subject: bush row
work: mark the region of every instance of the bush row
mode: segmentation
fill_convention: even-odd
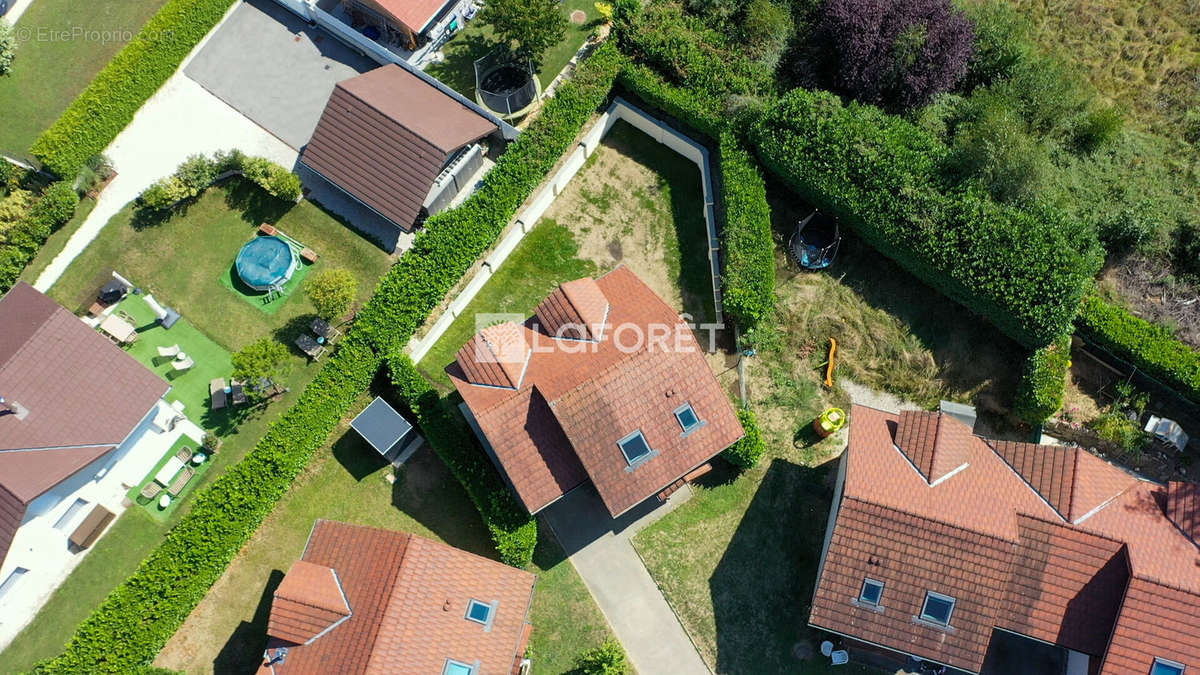
[[[867,242],[919,278],[988,320],[1013,339],[1033,348],[1047,345],[1067,330],[1102,260],[1094,233],[1066,220],[1052,209],[1033,206],[1022,209],[1001,206],[975,191],[951,191],[938,184],[937,167],[948,151],[943,144],[906,121],[869,106],[844,105],[832,94],[797,89],[775,102],[751,128],[751,141],[764,165],[810,203],[838,216]]]
[[[1091,295],[1083,303],[1076,321],[1078,328],[1086,337],[1192,400],[1200,402],[1200,353],[1176,339],[1167,327],[1144,320],[1119,307]]]
[[[470,430],[460,414],[447,399],[442,399],[407,356],[397,353],[389,361],[392,381],[401,397],[405,400],[416,417],[428,443],[464,487],[472,501],[483,516],[503,561],[523,568],[530,563],[537,540],[536,520],[527,515],[489,461],[477,446]]]
[[[1035,426],[1040,425],[1062,407],[1067,372],[1070,366],[1070,353],[1071,335],[1067,334],[1062,336],[1046,346],[1033,350],[1023,366],[1021,378],[1018,384],[1013,409],[1014,414],[1024,421]]]
[[[293,408],[280,417],[247,456],[199,494],[191,509],[129,579],[120,584],[76,631],[61,655],[36,667],[41,673],[127,672],[151,661],[239,551],[380,369],[384,358],[403,345],[451,286],[494,239],[518,207],[567,148],[589,115],[602,103],[610,88],[620,58],[611,47],[602,47],[582,64],[575,79],[560,89],[531,127],[512,146],[485,180],[485,186],[460,209],[431,218],[416,247],[393,266],[357,319],[354,327]],[[483,513],[507,561],[528,561],[533,547],[529,516],[515,511],[511,492],[499,489],[491,494]]]
[[[211,159],[201,154],[189,156],[172,175],[160,179],[145,189],[139,197],[139,204],[150,209],[167,210],[184,201],[198,196],[222,175],[239,174],[257,185],[270,195],[286,201],[298,201],[302,194],[300,178],[285,167],[263,157],[249,156],[236,149],[227,152],[218,151]]]
[[[68,181],[60,181],[49,186],[32,206],[25,217],[5,230],[0,241],[0,295],[6,293],[15,283],[27,264],[34,258],[51,233],[71,219],[79,202],[78,195]]]
[[[102,152],[129,123],[137,111],[172,75],[193,47],[215,26],[232,4],[234,0],[169,0],[143,28],[135,39],[124,47],[95,77],[85,90],[73,101],[53,125],[36,140],[31,150],[48,168],[64,178],[74,178],[89,158]]]

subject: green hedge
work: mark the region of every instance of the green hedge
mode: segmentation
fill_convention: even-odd
[[[4,294],[13,286],[28,263],[33,259],[52,232],[71,219],[79,202],[79,197],[68,182],[63,181],[52,184],[45,190],[26,216],[3,232],[3,239],[0,243],[0,295]]]
[[[88,86],[68,107],[55,123],[36,140],[31,150],[48,168],[64,178],[74,178],[89,158],[102,152],[130,122],[137,111],[172,75],[195,45],[215,26],[235,0],[169,0],[146,24],[135,39],[127,45],[99,72]]]
[[[772,317],[775,300],[775,248],[764,180],[756,163],[733,133],[727,132],[721,135],[718,164],[725,221],[722,234],[724,259],[723,276],[723,296],[725,309],[744,329],[751,329]]]
[[[1066,375],[1071,363],[1070,356],[1071,335],[1067,334],[1057,339],[1049,345],[1034,350],[1026,360],[1022,370],[1022,377],[1018,384],[1013,408],[1013,412],[1024,421],[1035,426],[1040,425],[1062,407],[1064,395]]]
[[[744,470],[757,466],[766,449],[757,421],[755,413],[747,407],[739,407],[736,412],[744,431],[744,436],[739,440],[721,453],[722,457],[733,464]]]
[[[854,104],[845,107],[833,94],[797,90],[776,101],[751,128],[752,144],[764,165],[807,201],[838,216],[872,246],[933,287],[987,319],[1007,335],[1029,347],[1043,347],[1068,330],[1079,305],[1103,259],[1094,233],[1047,208],[1023,209],[1002,206],[975,192],[952,192],[939,185],[939,167],[948,150],[943,144],[903,119],[887,115],[876,108]]]
[[[1091,295],[1084,301],[1076,321],[1078,328],[1087,338],[1196,402],[1200,402],[1200,353],[1176,339],[1167,327],[1144,320],[1119,307]]]
[[[712,97],[666,83],[658,73],[645,65],[627,62],[618,74],[617,83],[619,88],[630,93],[681,122],[713,139],[718,139],[729,123]]]
[[[531,562],[537,539],[537,523],[518,502],[499,474],[476,444],[471,432],[462,416],[448,399],[442,399],[407,356],[398,353],[389,362],[393,384],[414,413],[429,444],[464,487],[488,526],[503,562],[523,568]]]
[[[191,509],[150,556],[81,624],[61,655],[36,667],[42,673],[126,672],[151,662],[243,546],[379,370],[385,357],[404,344],[470,264],[493,242],[505,224],[575,138],[582,125],[607,96],[621,58],[612,47],[603,46],[586,61],[488,175],[482,188],[460,208],[431,218],[416,245],[388,272],[347,336],[293,408],[282,415],[246,457],[198,495]],[[528,516],[510,521],[512,494],[496,490],[480,509],[507,560],[527,560],[533,544]]]

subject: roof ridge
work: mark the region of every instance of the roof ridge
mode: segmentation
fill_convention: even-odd
[[[950,528],[1014,545],[1019,545],[1019,538],[1015,540],[963,526],[941,519],[914,513],[910,511],[860,497],[847,495],[844,499],[871,505],[894,512],[902,513],[913,518],[936,523]]]

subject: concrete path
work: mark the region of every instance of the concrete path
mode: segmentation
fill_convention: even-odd
[[[32,4],[33,0],[8,0],[8,10],[0,16],[3,19],[11,26],[15,25],[20,17],[28,8]],[[2,0],[0,0],[0,4],[4,4]]]
[[[653,499],[615,521],[610,517],[594,487],[588,484],[573,491],[543,512],[547,521],[625,649],[634,667],[642,674],[705,675],[711,672],[698,654],[693,644],[634,549],[630,539],[639,530],[668,513],[691,495],[690,488],[686,486],[671,497],[666,505],[658,506]]]
[[[865,406],[888,412],[897,413],[903,410],[923,410],[921,406],[901,398],[893,394],[873,389],[846,379],[840,379],[838,384],[849,394],[851,399],[854,404]]]
[[[101,194],[93,211],[37,280],[34,287],[45,292],[60,277],[69,265],[98,235],[108,220],[156,180],[172,173],[189,155],[237,148],[250,155],[264,156],[289,168],[295,165],[297,152],[188,78],[182,70],[214,33],[210,34],[194,49],[182,66],[139,111],[131,122],[105,151],[112,160],[118,175]]]

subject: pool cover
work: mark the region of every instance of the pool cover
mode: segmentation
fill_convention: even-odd
[[[294,269],[295,255],[288,244],[277,236],[262,236],[254,239],[243,246],[236,259],[236,268],[238,275],[245,284],[256,290],[266,291],[275,286],[281,286],[290,278]]]

